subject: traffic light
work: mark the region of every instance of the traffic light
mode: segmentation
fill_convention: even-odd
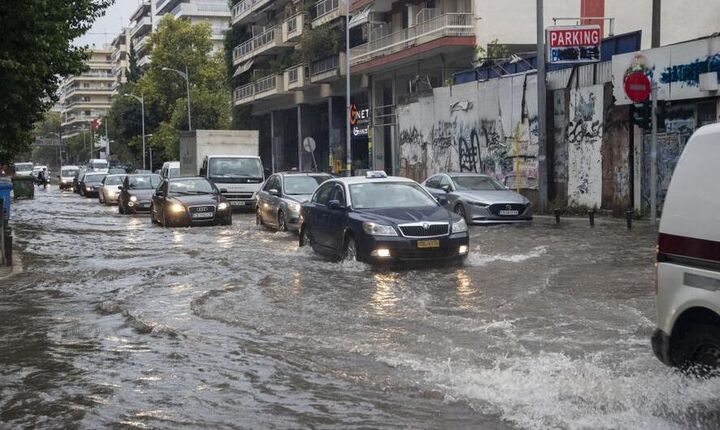
[[[633,105],[632,119],[633,123],[643,129],[648,130],[652,127],[652,109],[651,104],[648,100],[646,102],[638,104]]]

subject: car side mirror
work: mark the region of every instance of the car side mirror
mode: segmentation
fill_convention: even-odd
[[[443,184],[440,188],[447,193],[448,193],[452,190],[451,189],[450,185],[446,184],[444,186]]]
[[[338,200],[331,200],[327,203],[327,207],[330,209],[334,210],[343,209],[343,207]]]
[[[272,195],[275,196],[279,196],[280,194],[279,190],[275,189],[271,189],[267,192]]]
[[[228,192],[229,191],[225,188],[220,188],[219,190],[221,194],[224,194]]]
[[[436,199],[439,204],[443,206],[447,204],[448,202],[448,200],[446,196],[437,196]]]
[[[199,174],[199,176],[204,177],[206,176],[206,170],[205,168],[201,168]]]

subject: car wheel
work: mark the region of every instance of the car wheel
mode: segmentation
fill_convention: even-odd
[[[105,204],[104,195],[101,191],[98,195],[99,203],[101,204]]]
[[[285,215],[284,213],[281,209],[278,213],[277,220],[278,231],[283,232],[287,231],[287,225]]]
[[[256,211],[256,225],[260,226],[264,225],[262,217],[260,208],[258,207]]]
[[[454,208],[453,212],[460,216],[467,221],[466,213],[464,207],[461,203],[458,203]]]
[[[307,246],[311,246],[312,244],[312,237],[309,228],[303,226],[300,233],[299,238],[299,245],[300,247]]]
[[[231,226],[232,224],[232,216],[228,216],[228,217],[224,222],[223,220],[222,225],[227,226]]]
[[[344,251],[342,257],[342,261],[358,261],[358,256],[356,243],[353,236],[348,236],[345,242]]]
[[[700,376],[720,375],[720,330],[718,326],[710,324],[694,324],[681,333],[681,340],[676,361],[680,368]]]

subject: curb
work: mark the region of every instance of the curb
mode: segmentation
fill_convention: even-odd
[[[18,253],[13,254],[13,266],[9,267],[0,267],[0,281],[2,281],[11,278],[16,275],[23,273],[23,269],[22,260]]]

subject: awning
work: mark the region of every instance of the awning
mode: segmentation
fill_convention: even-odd
[[[251,59],[240,65],[236,70],[233,75],[233,77],[236,77],[250,70],[254,62],[254,59]]]
[[[353,28],[359,26],[368,22],[369,16],[373,6],[369,5],[364,8],[360,10],[352,15],[349,24],[349,28]]]

